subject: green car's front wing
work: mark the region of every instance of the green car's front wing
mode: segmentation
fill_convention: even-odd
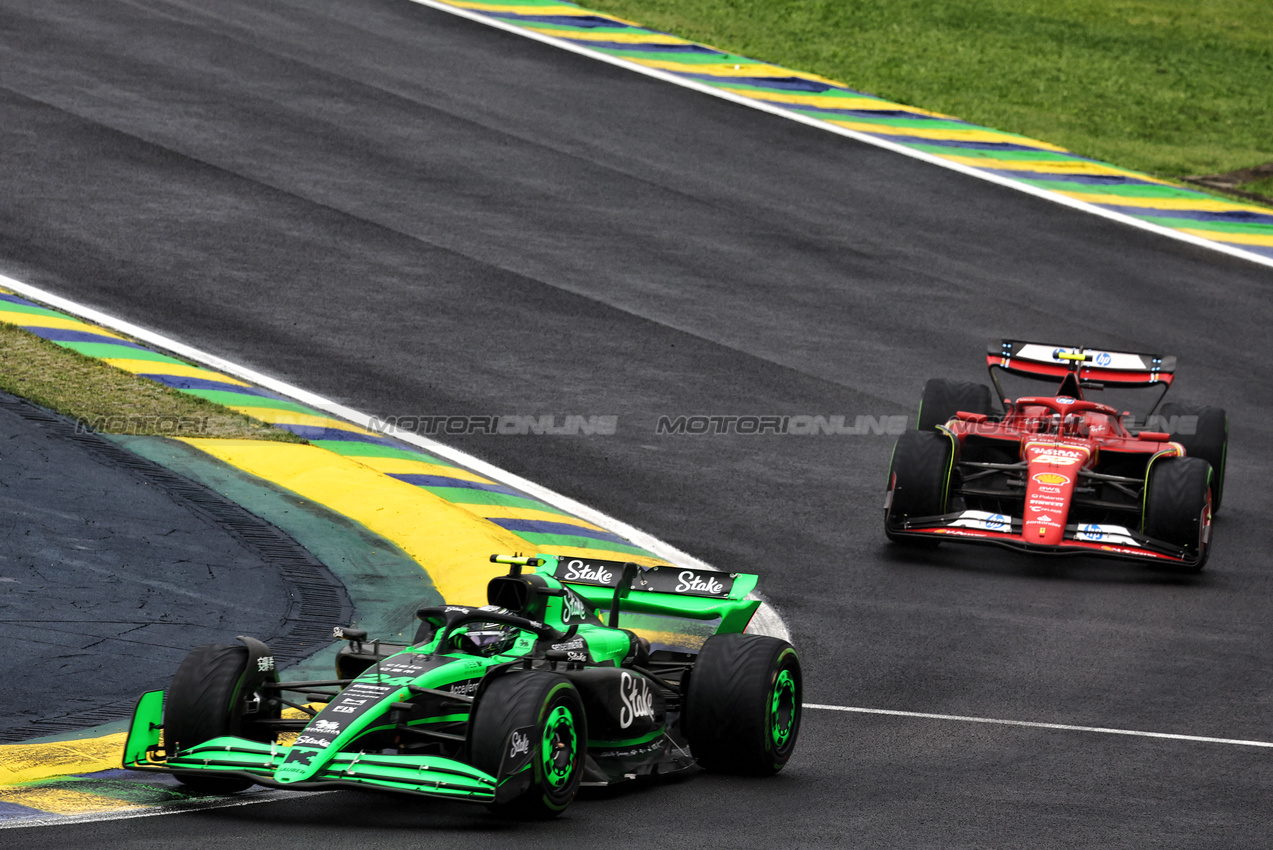
[[[301,782],[282,783],[275,779],[275,772],[290,752],[290,747],[258,742],[238,737],[215,738],[165,758],[161,756],[160,739],[163,691],[151,691],[142,696],[135,711],[124,751],[123,766],[127,769],[224,776],[241,776],[261,785],[300,790],[336,787],[374,787],[386,790],[487,803],[498,801],[501,782],[495,777],[467,764],[443,757],[339,752],[311,779]],[[525,777],[515,776],[505,778],[503,784],[517,785]]]

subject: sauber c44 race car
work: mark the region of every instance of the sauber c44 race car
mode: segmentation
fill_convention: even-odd
[[[138,702],[125,747],[124,767],[171,773],[193,790],[228,794],[256,784],[288,789],[369,788],[485,803],[504,814],[529,818],[553,817],[570,803],[580,785],[601,785],[698,766],[721,772],[763,775],[781,770],[793,751],[802,717],[801,665],[791,644],[775,638],[742,633],[760,603],[746,597],[756,584],[756,576],[541,555],[536,557],[491,556],[511,570],[489,581],[487,606],[446,605],[419,609],[420,626],[410,647],[368,640],[364,631],[337,627],[335,635],[350,642],[337,654],[335,680],[281,682],[265,644],[242,636],[238,645],[206,645],[193,650],[179,667],[167,691],[149,691]],[[711,634],[698,646],[656,643],[618,626],[622,614],[650,620],[687,619],[703,623]]]
[[[1224,409],[1160,403],[1174,377],[1175,357],[1007,340],[991,346],[986,360],[1003,411],[993,409],[988,386],[936,379],[924,387],[917,429],[899,436],[891,461],[885,510],[885,534],[898,543],[933,546],[942,541],[980,543],[1050,554],[1083,554],[1155,562],[1185,570],[1200,571],[1208,556],[1212,517],[1221,506],[1228,428]],[[1143,415],[1085,398],[1099,391],[1126,400],[1139,394]],[[1049,394],[1008,394],[1003,383],[1051,387]],[[1137,423],[1157,426],[1163,430],[1138,429]]]

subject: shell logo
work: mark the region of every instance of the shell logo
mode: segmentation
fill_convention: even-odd
[[[1036,483],[1052,485],[1062,485],[1069,484],[1071,479],[1064,475],[1058,473],[1048,472],[1034,474],[1033,479]]]

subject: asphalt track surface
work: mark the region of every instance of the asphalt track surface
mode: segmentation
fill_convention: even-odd
[[[75,435],[70,424],[0,392],[0,575],[3,579],[0,639],[7,649],[0,661],[0,677],[11,686],[0,726],[0,742],[17,741],[95,725],[106,706],[117,706],[110,720],[127,714],[141,681],[162,689],[192,644],[224,642],[237,633],[278,633],[288,610],[289,592],[275,569],[210,516],[156,484],[156,480],[118,463],[115,446],[97,435]]]
[[[406,3],[405,1],[0,3],[1,271],[377,415],[618,414],[618,433],[609,437],[473,436],[448,441],[626,520],[721,567],[758,572],[803,656],[810,703],[1273,741],[1271,432],[1270,269],[1177,243]],[[1273,796],[1273,753],[1253,747],[809,710],[795,759],[777,779],[758,781],[701,776],[584,799],[555,824],[524,826],[494,822],[480,809],[347,792],[174,816],[10,831],[0,844],[20,846],[363,847],[514,843],[519,846],[1245,847],[1265,846]],[[880,521],[890,436],[657,436],[659,415],[912,415],[925,377],[980,378],[984,345],[1003,336],[1159,350],[1180,355],[1176,399],[1226,405],[1232,420],[1229,476],[1210,565],[1199,578],[1089,560],[1051,560],[955,546],[915,555],[887,545]]]

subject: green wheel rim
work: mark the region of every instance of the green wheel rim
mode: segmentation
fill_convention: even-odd
[[[785,668],[780,671],[775,681],[771,697],[770,712],[770,730],[772,743],[776,750],[782,750],[790,742],[796,719],[796,685],[789,668]]]
[[[566,706],[558,705],[549,714],[543,729],[541,755],[544,776],[548,784],[555,790],[567,785],[574,771],[578,740],[572,713]]]

